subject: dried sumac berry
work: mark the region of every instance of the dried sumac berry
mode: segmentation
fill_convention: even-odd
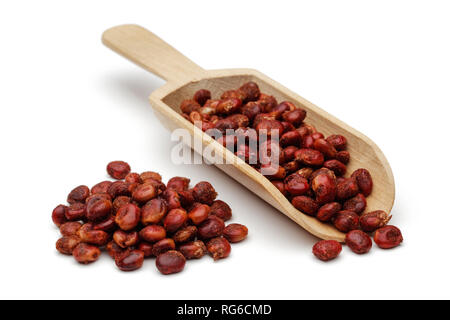
[[[134,191],[132,193],[132,199],[139,203],[145,203],[150,200],[157,196],[157,191],[155,187],[150,183],[144,183],[139,185],[138,185]]]
[[[234,223],[227,226],[226,226],[223,232],[223,236],[231,243],[235,243],[239,242],[243,240],[247,237],[248,233],[248,228],[245,226],[241,224]]]
[[[231,251],[231,247],[230,244],[227,239],[226,239],[222,237],[218,237],[210,240],[208,242],[206,246],[208,251],[211,255],[215,261],[228,257]]]
[[[340,211],[334,216],[333,221],[334,226],[340,231],[344,233],[346,233],[350,231],[358,229],[359,225],[359,217],[355,212],[346,210],[341,210],[343,211]]]
[[[131,198],[127,196],[119,196],[115,198],[112,204],[113,206],[113,210],[114,214],[123,206],[128,204],[131,202]]]
[[[115,217],[112,215],[110,215],[110,216],[103,220],[98,222],[95,222],[93,225],[93,230],[99,230],[104,231],[109,233],[114,231],[115,230],[117,226],[115,222]]]
[[[335,201],[336,193],[336,182],[326,174],[318,174],[311,182],[311,188],[314,192],[316,196],[316,200],[319,205]]]
[[[322,153],[316,150],[310,149],[299,149],[295,154],[295,156],[296,160],[308,166],[319,166],[323,165],[324,161],[324,157]]]
[[[131,170],[129,164],[123,161],[111,161],[107,166],[107,171],[110,176],[116,179],[121,180],[119,179],[124,179]]]
[[[112,200],[111,196],[107,193],[99,193],[95,194],[91,194],[87,199],[86,197],[85,204],[86,204],[92,199],[97,199],[99,198],[107,200],[112,201]]]
[[[342,250],[342,245],[338,242],[334,240],[323,240],[318,242],[313,246],[312,253],[319,259],[323,261],[329,261],[334,259],[339,255]]]
[[[62,236],[72,236],[77,235],[78,230],[81,228],[82,224],[79,222],[66,222],[60,226],[60,232]]]
[[[314,149],[319,151],[328,159],[334,159],[336,156],[337,152],[333,145],[332,145],[324,139],[316,139],[314,142],[313,147],[314,145]]]
[[[265,120],[276,120],[276,114],[273,112],[269,113],[260,113],[256,115],[253,121],[253,125],[252,127],[256,129],[257,125],[261,122]]]
[[[284,179],[286,176],[286,170],[281,166],[274,164],[268,163],[270,164],[262,164],[259,170],[259,172],[265,176],[267,178],[271,180],[277,180]]]
[[[220,97],[220,99],[224,100],[225,99],[235,98],[241,100],[243,100],[244,97],[243,92],[241,92],[237,90],[228,90],[224,92],[223,93]]]
[[[186,227],[181,229],[177,231],[173,237],[173,240],[177,243],[182,243],[190,241],[194,239],[197,233],[197,227],[193,226],[188,226]]]
[[[149,184],[153,185],[156,190],[158,195],[159,195],[164,191],[165,191],[167,187],[166,186],[163,182],[155,179],[149,178],[148,178],[142,183],[145,184]]]
[[[57,241],[56,244],[56,248],[60,253],[68,255],[72,255],[73,252],[76,247],[80,244],[80,240],[79,237],[72,235],[68,236],[64,236]]]
[[[153,245],[147,242],[140,242],[138,246],[138,250],[142,251],[144,254],[144,258],[147,258],[153,256]]]
[[[156,267],[161,273],[166,275],[181,272],[184,268],[186,260],[184,256],[179,251],[171,250],[159,255],[156,259]]]
[[[332,180],[337,182],[337,179],[333,171],[324,167],[321,168],[317,170],[313,171],[309,178],[310,182],[311,181],[316,177],[321,174],[324,174],[330,177]]]
[[[93,195],[98,194],[103,194],[107,193],[109,186],[113,183],[110,181],[103,181],[97,184],[92,187],[91,192]]]
[[[180,251],[186,259],[198,259],[202,257],[206,254],[207,250],[207,249],[204,243],[200,240],[196,240],[196,241],[186,243],[181,245],[179,248]]]
[[[109,256],[114,259],[119,255],[126,251],[122,248],[114,241],[110,241],[106,246],[106,250]]]
[[[281,124],[282,124],[284,129],[283,130],[284,134],[285,133],[293,131],[297,131],[296,130],[295,126],[291,123],[290,122],[282,121]],[[299,144],[301,144],[302,138],[300,135],[300,140]]]
[[[283,113],[282,117],[284,121],[292,123],[295,127],[298,127],[303,121],[306,117],[306,111],[300,108],[297,108],[297,109]]]
[[[140,177],[143,183],[147,182],[146,181],[146,180],[151,179],[156,180],[160,182],[162,181],[162,178],[160,174],[156,172],[150,171],[146,171],[142,173],[141,172]]]
[[[199,89],[201,90],[196,91],[193,98],[197,103],[203,106],[210,98],[211,100],[211,93],[209,90],[203,89]]]
[[[104,219],[111,213],[112,209],[112,202],[100,195],[94,195],[89,198],[86,203],[86,218],[91,221],[98,221]]]
[[[347,140],[344,136],[340,135],[332,135],[326,138],[327,142],[331,144],[337,151],[340,151],[345,150],[345,149],[347,145]]]
[[[192,207],[191,211],[189,212],[188,217],[192,222],[193,224],[198,225],[204,221],[206,220],[209,215],[211,210],[209,206],[204,204],[199,203],[195,203]]]
[[[188,99],[181,102],[180,108],[183,113],[189,114],[194,111],[198,111],[201,107],[201,106],[197,101]]]
[[[131,194],[129,188],[129,184],[123,181],[119,181],[121,180],[113,182],[108,188],[108,189],[107,193],[112,197],[110,198],[114,199],[119,196],[128,196]]]
[[[303,124],[299,127],[303,127],[307,129],[308,130],[308,134],[313,134],[317,132],[316,128],[312,125],[305,123],[301,123]]]
[[[138,269],[142,267],[144,260],[144,254],[142,251],[138,250],[128,250],[123,253],[115,257],[115,262],[118,268],[123,271],[133,271]]]
[[[346,172],[347,168],[346,165],[341,162],[337,160],[333,159],[334,160],[329,160],[324,163],[324,167],[329,169],[333,171],[334,172],[336,176],[343,176]]]
[[[360,230],[352,230],[346,234],[345,242],[346,244],[354,253],[361,254],[367,253],[371,249],[372,245],[372,241],[371,239],[367,234]]]
[[[186,222],[188,218],[187,212],[183,209],[179,208],[175,209],[170,210],[164,219],[164,227],[167,231],[171,233],[176,231],[183,226]]]
[[[373,183],[372,178],[369,171],[365,169],[359,169],[354,172],[351,176],[356,182],[362,194],[366,197],[370,195],[372,191],[373,185]]]
[[[292,199],[292,204],[295,208],[304,213],[311,216],[315,216],[319,208],[319,206],[317,202],[313,199],[309,197],[305,196],[297,196]]]
[[[200,112],[196,111],[193,111],[189,113],[189,120],[193,123],[198,127],[198,122],[201,122],[203,119],[202,113],[201,115]]]
[[[245,128],[249,125],[249,121],[248,117],[242,114],[233,114],[226,118],[228,119],[235,122],[237,124],[238,128]]]
[[[273,107],[272,113],[277,113],[280,115],[281,115],[286,112],[293,111],[297,108],[296,107],[293,103],[286,101],[284,101],[282,102],[274,108]]]
[[[138,233],[135,231],[130,232],[126,232],[122,230],[118,230],[114,232],[113,237],[114,242],[120,247],[122,248],[126,248],[134,246],[138,243],[139,239]]]
[[[216,237],[221,236],[225,227],[223,220],[216,216],[212,215],[211,214],[203,223],[202,222],[198,228],[198,236],[202,239],[208,239]]]
[[[229,205],[225,202],[221,200],[215,200],[212,204],[210,209],[210,214],[216,216],[220,218],[224,221],[230,220],[232,216],[232,210]]]
[[[105,245],[109,240],[109,234],[106,232],[99,230],[94,230],[93,228],[93,224],[91,223],[87,223],[83,225],[82,225],[78,231],[78,235],[82,242],[91,244],[101,246]]]
[[[271,137],[278,134],[279,138],[283,133],[284,128],[280,121],[274,120],[261,120],[255,127],[255,129],[259,136],[263,135],[267,135],[267,137]]]
[[[355,213],[360,214],[366,209],[367,203],[366,199],[363,194],[359,193],[354,197],[344,202],[343,209],[346,210],[354,211]]]
[[[137,226],[140,221],[141,216],[140,213],[140,208],[134,204],[130,203],[129,204],[122,206],[117,212],[115,219],[116,224],[120,227],[119,228],[125,231],[128,231],[133,229]]]
[[[347,164],[349,163],[350,159],[350,153],[347,151],[339,151],[336,155],[336,160],[337,160],[346,165]]]
[[[310,133],[308,129],[302,125],[300,127],[296,129],[299,133],[302,139],[303,140],[306,136],[310,135]]]
[[[88,187],[84,185],[82,185],[73,189],[69,194],[67,198],[67,202],[70,204],[76,203],[77,202],[84,203],[86,199],[90,194],[90,191]]]
[[[240,100],[236,98],[228,98],[230,99],[225,99],[220,101],[217,106],[216,110],[218,114],[223,114],[225,115],[234,113],[239,110],[242,104],[241,100]]]
[[[297,175],[298,174],[306,179],[310,179],[310,178],[314,171],[312,168],[304,167],[306,168],[303,168],[297,171]]]
[[[68,209],[69,208],[65,205],[58,205],[52,212],[52,220],[57,227],[59,227],[66,222],[67,222],[66,213]]]
[[[86,216],[86,205],[83,203],[79,202],[75,202],[70,205],[65,214],[67,219],[67,220],[72,221],[81,220],[85,218]]]
[[[239,127],[238,123],[234,120],[231,118],[226,118],[218,120],[214,125],[214,128],[218,130],[223,134],[224,134],[229,130],[237,130]]]
[[[263,111],[263,107],[261,106],[259,102],[250,102],[246,104],[241,108],[242,115],[246,115],[250,122],[251,121],[259,114]]]
[[[259,99],[260,95],[260,91],[258,85],[254,82],[250,81],[242,85],[238,90],[242,95],[242,99],[244,102],[255,101]]]
[[[312,149],[314,145],[314,140],[311,135],[308,135],[302,138],[302,148],[307,149]]]
[[[168,210],[167,206],[165,201],[159,198],[156,198],[151,200],[147,203],[141,208],[141,221],[144,225],[155,224],[159,223],[163,219],[166,214]]]
[[[295,160],[295,152],[299,150],[298,149],[296,146],[289,146],[283,149],[283,150],[285,161],[289,162],[290,161]]]
[[[294,160],[287,163],[283,164],[283,167],[287,174],[297,171],[300,167],[300,166],[298,162]]]
[[[342,205],[337,202],[331,202],[333,203],[328,203],[319,208],[319,209],[316,216],[318,220],[322,221],[323,222],[327,222],[331,220],[334,216],[335,214],[341,210],[341,206]]]
[[[100,249],[96,246],[85,243],[79,243],[75,248],[72,253],[72,254],[76,260],[78,262],[82,264],[86,264],[94,262],[100,257],[101,253]]]
[[[284,147],[292,146],[299,147],[301,146],[302,139],[298,131],[294,130],[295,131],[290,131],[286,132],[281,136],[280,141],[280,145]],[[282,130],[285,131],[287,130]]]
[[[210,183],[205,181],[203,181],[196,184],[193,189],[193,193],[194,199],[198,202],[206,204],[211,205],[215,199],[217,195],[216,191]]]
[[[293,196],[298,196],[306,194],[309,189],[309,185],[308,180],[297,173],[294,173],[289,176],[284,180],[285,188],[286,191]]]
[[[390,220],[392,216],[389,215],[385,212],[381,210],[376,210],[378,211],[374,211],[366,213],[361,216],[360,217],[360,225],[362,230],[366,232],[372,232],[380,228],[385,226]]]
[[[191,189],[189,190],[185,190],[178,192],[180,202],[182,207],[189,208],[195,201],[192,190]]]
[[[272,96],[270,96],[266,94],[260,93],[259,100],[257,101],[261,107],[263,112],[271,112],[278,104],[276,98]]]
[[[127,189],[129,194],[131,195],[134,191],[140,184],[138,183],[126,183],[127,185]],[[148,179],[146,182],[147,184]]]
[[[390,249],[396,247],[402,243],[403,239],[402,233],[401,232],[398,228],[394,226],[389,225],[383,227],[376,230],[374,236],[374,240],[378,247],[382,248],[383,249]]]
[[[125,177],[125,181],[129,183],[142,183],[142,181],[140,177],[140,174],[133,172],[129,172]]]
[[[337,187],[336,196],[339,201],[347,200],[348,199],[353,197],[358,194],[359,190],[358,186],[354,180],[350,178],[346,178],[337,183]]]
[[[181,202],[179,194],[174,190],[172,189],[166,189],[162,194],[163,199],[164,199],[167,205],[167,209],[170,210],[174,209],[182,207],[181,206]]]
[[[165,238],[166,236],[166,231],[162,226],[156,225],[149,225],[141,230],[139,233],[139,237],[143,240],[152,243],[159,241]]]
[[[175,248],[175,243],[173,239],[167,238],[159,241],[154,244],[153,243],[152,253],[154,256],[158,256],[161,254],[170,250],[174,250]]]
[[[183,191],[188,189],[190,181],[190,179],[183,177],[173,177],[168,181],[167,186],[168,189],[173,189],[178,192]]]

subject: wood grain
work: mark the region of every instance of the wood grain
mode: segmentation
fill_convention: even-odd
[[[389,164],[382,152],[375,143],[358,131],[256,70],[248,69],[204,70],[148,30],[136,25],[123,25],[107,30],[103,36],[103,41],[108,47],[144,68],[167,80],[166,84],[152,93],[149,98],[156,115],[168,130],[180,128],[188,130],[192,137],[200,138],[203,143],[203,148],[211,144],[218,159],[233,159],[233,164],[214,164],[220,169],[312,234],[322,239],[331,239],[343,242],[345,235],[338,231],[333,227],[303,213],[294,208],[272,183],[255,170],[180,115],[179,108],[181,101],[193,95],[199,88],[207,88],[216,98],[223,91],[237,88],[247,81],[255,81],[260,87],[261,91],[274,95],[278,101],[288,100],[308,111],[307,121],[316,127],[326,135],[333,134],[342,134],[348,138],[348,150],[352,157],[348,167],[349,172],[359,168],[366,168],[371,172],[374,183],[373,193],[367,198],[368,206],[367,210],[383,210],[390,213],[395,197],[394,178]],[[195,151],[200,153],[204,149]]]

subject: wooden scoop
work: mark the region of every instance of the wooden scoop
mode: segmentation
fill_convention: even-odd
[[[149,99],[155,113],[165,127],[171,130],[184,127],[193,137],[200,138],[204,147],[211,145],[216,155],[223,159],[234,159],[233,164],[214,164],[220,169],[287,216],[312,234],[320,238],[337,240],[343,243],[345,235],[330,225],[322,223],[315,218],[304,214],[293,207],[271,182],[227,149],[182,117],[179,106],[184,99],[190,99],[196,90],[204,88],[210,90],[213,97],[218,97],[224,91],[239,88],[244,82],[253,81],[257,83],[262,92],[273,95],[278,101],[290,101],[307,111],[307,122],[313,125],[325,135],[336,134],[344,135],[348,140],[348,150],[351,154],[351,160],[348,167],[349,172],[359,168],[366,168],[371,172],[374,184],[373,192],[368,198],[368,210],[383,210],[389,213],[392,208],[395,195],[394,178],[387,160],[376,144],[359,132],[258,71],[249,69],[204,70],[151,32],[137,25],[122,25],[110,29],[104,32],[102,40],[105,45],[140,66],[166,80],[166,84],[152,93]],[[192,148],[201,154],[203,150],[193,145]]]

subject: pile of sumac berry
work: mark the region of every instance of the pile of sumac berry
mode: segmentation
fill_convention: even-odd
[[[211,183],[203,181],[196,184],[193,188],[189,188],[190,179],[183,177],[173,177],[165,185],[159,173],[148,171],[140,174],[131,172],[130,166],[124,161],[113,161],[107,165],[107,173],[117,181],[103,181],[90,188],[83,185],[77,187],[70,192],[67,198],[68,205],[59,205],[52,211],[52,220],[59,229],[62,236],[56,243],[56,248],[61,254],[72,255],[80,264],[87,264],[98,260],[104,248],[114,260],[118,268],[123,271],[131,271],[141,268],[145,258],[156,257],[156,267],[163,274],[177,273],[183,270],[187,259],[198,259],[208,253],[216,260],[228,257],[231,250],[230,243],[240,242],[247,237],[248,231],[246,226],[233,223],[226,226],[224,221],[231,220],[233,210],[224,202],[216,199],[217,194]]]
[[[288,101],[278,102],[275,97],[262,93],[255,82],[246,82],[239,89],[224,91],[219,99],[212,99],[211,92],[205,89],[198,90],[191,99],[182,101],[180,107],[183,117],[190,121],[269,179],[274,185],[292,204],[296,208],[305,214],[315,217],[323,223],[331,223],[340,231],[347,234],[347,244],[356,253],[366,253],[373,243],[367,233],[375,232],[374,240],[380,248],[391,248],[401,243],[402,237],[399,229],[392,226],[386,226],[391,217],[383,211],[365,212],[367,204],[366,199],[372,192],[373,184],[370,172],[365,169],[359,169],[346,177],[347,165],[350,161],[350,154],[347,150],[347,138],[336,134],[326,137],[313,126],[305,122],[307,111]],[[314,248],[315,255],[324,261],[339,254],[341,246],[338,242],[320,242]]]

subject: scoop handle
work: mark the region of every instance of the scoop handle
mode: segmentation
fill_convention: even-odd
[[[166,80],[172,82],[184,82],[187,80],[199,78],[206,71],[190,60],[182,54],[150,31],[138,25],[121,25],[109,29],[104,32],[102,36],[102,41],[106,46],[145,69]]]

